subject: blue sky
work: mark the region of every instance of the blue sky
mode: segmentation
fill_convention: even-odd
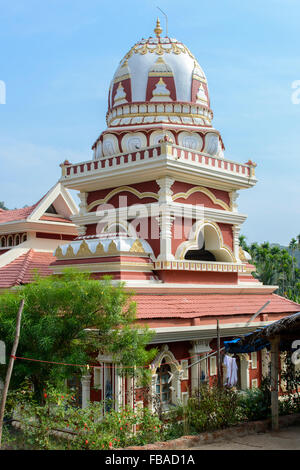
[[[6,104],[0,106],[0,197],[10,209],[35,203],[60,177],[59,164],[66,159],[74,162],[91,159],[91,145],[106,125],[105,120],[109,82],[120,60],[137,40],[152,35],[157,15],[164,26],[164,19],[156,7],[160,6],[169,16],[169,35],[183,41],[198,59],[207,76],[214,115],[214,126],[221,131],[226,148],[225,157],[245,163],[249,158],[258,164],[256,173],[259,181],[254,189],[240,191],[239,210],[249,216],[242,229],[249,241],[288,243],[292,237],[300,233],[299,210],[300,104],[292,104],[292,83],[300,78],[300,43],[299,36],[300,0],[243,0],[217,0],[213,2],[168,0],[134,0],[109,2],[101,0],[20,0],[7,1],[0,0],[0,79],[6,83]]]

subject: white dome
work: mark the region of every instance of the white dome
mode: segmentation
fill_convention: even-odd
[[[172,72],[174,78],[176,91],[176,101],[183,102],[192,102],[191,92],[192,88],[192,80],[195,75],[201,79],[201,82],[207,83],[205,75],[202,69],[187,47],[175,39],[169,38],[150,38],[147,40],[143,40],[137,43],[122,60],[115,74],[111,84],[111,95],[112,95],[113,85],[115,81],[125,76],[123,72],[127,72],[130,76],[132,93],[131,102],[141,102],[146,101],[146,96],[149,72],[154,69],[158,58],[161,57],[165,63]],[[112,98],[110,95],[110,106],[113,107]]]
[[[144,39],[136,43],[122,59],[114,75],[110,85],[108,100],[108,111],[106,116],[107,128],[98,138],[92,147],[94,151],[94,159],[129,152],[133,152],[156,144],[167,135],[174,144],[197,151],[203,151],[210,155],[222,154],[223,146],[219,133],[212,126],[213,113],[210,107],[210,101],[206,76],[196,59],[186,46],[178,40],[167,37],[160,37],[161,31],[159,20],[155,30],[157,37]]]

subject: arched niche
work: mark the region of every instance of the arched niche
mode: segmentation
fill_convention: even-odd
[[[224,245],[222,234],[218,226],[212,222],[207,222],[203,223],[195,224],[192,228],[189,236],[189,240],[180,244],[176,252],[175,259],[184,259],[196,261],[235,262],[234,256],[232,252],[228,247]]]
[[[168,345],[164,345],[163,347],[151,365],[152,373],[152,399],[160,399],[161,391],[157,388],[162,386],[162,376],[166,377],[168,373],[169,377],[168,392],[161,392],[164,393],[169,393],[169,403],[162,403],[162,408],[166,410],[169,406],[176,405],[181,401],[181,390],[182,370],[180,365],[173,353],[169,350]]]

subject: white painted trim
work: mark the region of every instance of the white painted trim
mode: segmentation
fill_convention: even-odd
[[[94,374],[94,387],[100,390],[104,389],[103,388],[103,384],[102,369],[101,367],[95,367],[93,368]]]
[[[166,293],[173,294],[186,294],[207,293],[214,294],[212,293],[251,294],[270,294],[277,290],[279,286],[269,286],[255,283],[247,284],[245,283],[233,285],[219,284],[211,285],[213,284],[197,284],[165,283],[150,281],[145,281],[127,280],[125,285],[129,290],[134,288],[136,294],[140,293],[150,295]]]
[[[257,369],[257,352],[255,351],[256,352],[252,352],[251,355],[251,369]]]
[[[190,204],[176,202],[172,201],[160,207],[159,203],[155,202],[152,203],[142,204],[144,209],[149,215],[154,217],[158,216],[162,209],[170,211],[173,216],[181,216],[184,214],[185,217],[189,218],[202,220],[204,218],[213,222],[227,223],[231,225],[240,225],[247,219],[247,215],[225,210],[204,207],[200,207]],[[106,216],[108,220],[111,212],[111,219],[130,220],[136,217],[129,209],[129,207],[124,207],[108,210]],[[91,224],[99,223],[99,216],[97,216],[97,211],[93,211],[88,213],[72,216],[72,220],[76,225]]]
[[[125,184],[130,184],[140,182],[141,180],[148,181],[168,176],[176,180],[189,182],[195,184],[213,187],[216,183],[219,189],[231,190],[253,187],[257,181],[255,177],[249,177],[243,174],[222,169],[212,165],[201,165],[191,160],[183,159],[178,158],[163,152],[158,156],[129,163],[109,166],[107,163],[104,168],[98,168],[97,170],[87,171],[74,175],[63,175],[59,181],[66,187],[82,191],[90,191],[96,189],[102,189],[106,187],[115,187]],[[93,164],[95,160],[90,160],[84,163],[86,168],[88,162]],[[218,157],[210,157],[211,159],[218,160]],[[234,161],[234,164],[242,165],[239,163]],[[223,161],[232,162],[227,159]],[[143,149],[140,153],[147,150]],[[116,158],[115,155],[110,158]]]
[[[193,341],[216,338],[216,327],[214,322],[213,324],[200,326],[174,327],[151,328],[151,330],[155,332],[155,336],[152,339],[149,344],[158,344],[168,342]],[[267,322],[253,322],[250,326],[246,326],[246,323],[232,323],[220,324],[220,334],[221,338],[242,335],[253,331],[259,327],[262,327],[272,323],[272,321]]]
[[[217,375],[217,363],[216,356],[211,356],[210,359],[210,376],[213,376]]]
[[[40,219],[44,214],[50,205],[54,203],[60,195],[62,197],[68,209],[69,216],[77,214],[79,212],[78,208],[70,194],[62,184],[59,182],[52,187],[29,216],[26,221],[36,221]],[[67,214],[64,215],[67,216]]]
[[[189,378],[189,369],[187,369],[188,363],[190,362],[186,359],[180,361],[180,364],[183,370],[183,373],[181,377],[181,380],[188,380]]]
[[[73,223],[69,223],[49,221],[44,221],[30,222],[23,220],[25,221],[17,221],[0,224],[0,235],[7,235],[11,234],[27,232],[31,231],[49,233],[73,235],[77,236],[77,227]]]

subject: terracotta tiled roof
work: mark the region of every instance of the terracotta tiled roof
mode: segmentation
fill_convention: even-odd
[[[43,252],[37,252],[31,249],[23,255],[22,255],[4,267],[0,268],[0,288],[7,288],[18,285],[29,283],[33,278],[36,269],[42,276],[52,275],[52,271],[48,267],[55,259],[51,253]]]
[[[31,215],[31,214],[34,210],[41,202],[46,196],[49,193],[47,193],[42,197],[33,205],[19,209],[10,210],[6,210],[0,209],[0,224],[13,221],[24,220]]]
[[[35,203],[37,204],[31,206],[20,209],[10,210],[0,210],[0,224],[3,223],[20,220],[25,220],[33,211],[36,207],[38,203]]]
[[[134,299],[137,303],[137,315],[139,319],[164,318],[190,318],[210,316],[241,315],[250,315],[256,313],[269,299],[271,302],[263,311],[264,314],[269,313],[291,313],[300,311],[300,305],[293,302],[287,299],[274,294],[189,294],[172,295],[170,294],[161,295],[155,294],[142,294],[134,296]]]

